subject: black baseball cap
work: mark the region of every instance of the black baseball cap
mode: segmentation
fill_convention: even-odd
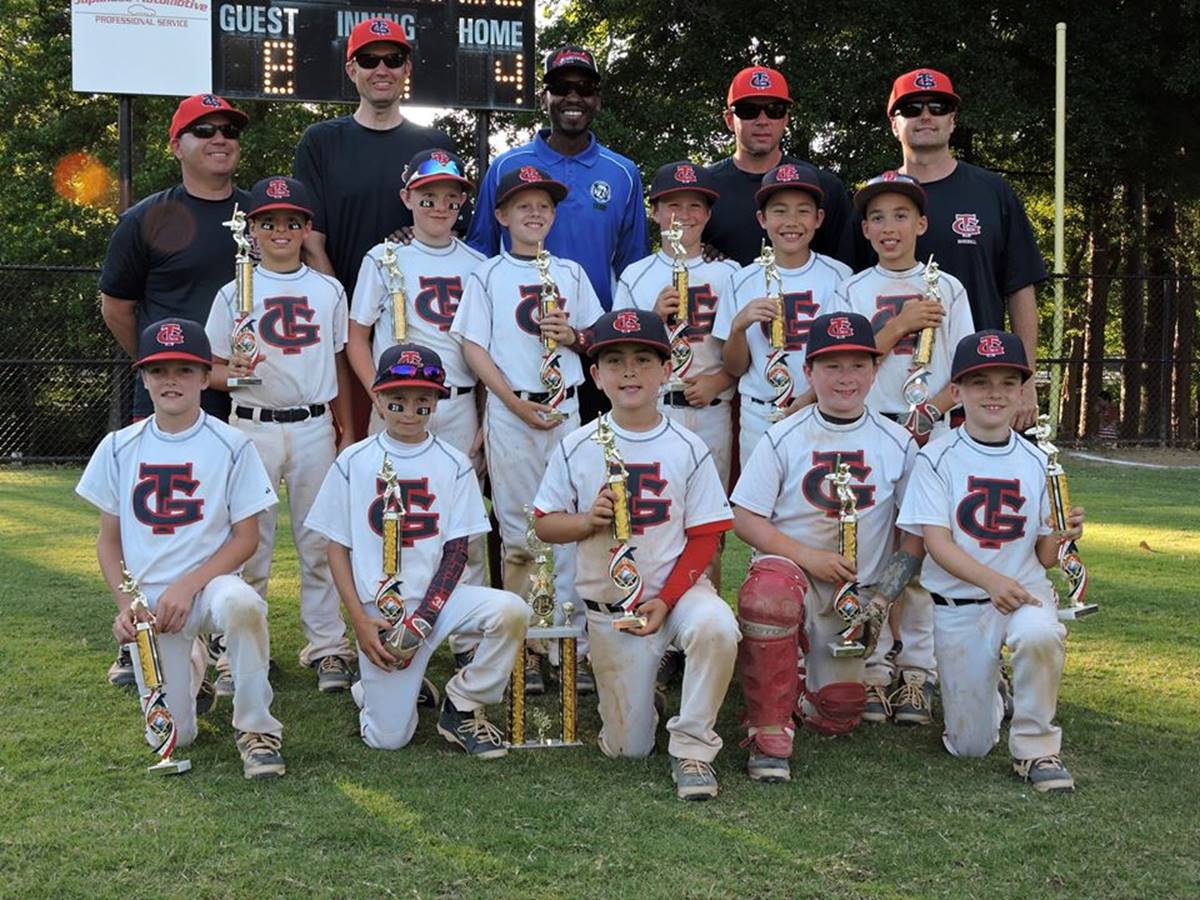
[[[887,193],[897,193],[906,196],[914,202],[922,216],[925,214],[927,201],[926,192],[917,179],[909,175],[889,170],[872,178],[854,194],[853,203],[855,208],[860,214],[864,213],[871,200],[877,196]]]
[[[806,346],[805,364],[810,364],[814,359],[823,354],[851,351],[865,352],[877,356],[881,355],[876,346],[874,332],[870,323],[865,317],[857,313],[840,312],[821,315],[811,321]]]
[[[670,193],[686,191],[695,191],[707,196],[710,206],[719,198],[719,194],[706,167],[694,164],[689,161],[684,160],[666,164],[656,171],[650,186],[649,199],[653,202]]]
[[[783,190],[800,190],[808,193],[815,198],[819,207],[823,204],[824,192],[820,186],[819,171],[809,163],[797,162],[780,164],[766,173],[755,196],[757,207],[761,210],[772,195]]]
[[[138,356],[134,366],[139,368],[150,363],[165,361],[184,361],[197,362],[212,368],[212,348],[202,325],[192,320],[180,318],[166,318],[148,325],[140,334],[138,346]]]
[[[598,319],[593,327],[593,337],[587,349],[587,355],[594,360],[604,348],[625,343],[641,344],[652,348],[665,360],[671,357],[670,342],[662,318],[653,312],[636,309],[621,309],[609,312]]]
[[[575,69],[592,76],[596,81],[600,81],[600,73],[593,54],[584,48],[574,45],[567,45],[546,53],[544,64],[544,82],[548,82],[554,73],[569,69]]]
[[[261,213],[278,210],[292,211],[300,213],[308,218],[312,218],[312,203],[307,190],[303,183],[296,179],[284,176],[271,176],[256,183],[251,190],[251,197],[246,217],[251,218]]]
[[[1015,334],[997,330],[983,330],[962,338],[957,345],[953,359],[951,381],[956,382],[971,372],[989,368],[1004,367],[1014,368],[1021,372],[1023,383],[1032,375],[1023,343]]]
[[[420,152],[413,156],[405,168],[402,177],[405,189],[413,190],[420,186],[431,182],[445,180],[457,182],[466,190],[472,189],[472,183],[465,177],[463,161],[455,153],[439,148],[432,148]]]
[[[532,165],[524,165],[509,171],[500,178],[495,203],[497,207],[502,205],[515,194],[527,189],[539,188],[548,192],[556,205],[566,196],[568,189],[566,185],[553,179],[543,171]]]
[[[435,389],[443,398],[451,393],[445,385],[445,371],[440,357],[434,350],[415,343],[401,343],[388,348],[380,357],[374,382],[371,391],[375,393],[397,388],[412,387],[425,387]]]

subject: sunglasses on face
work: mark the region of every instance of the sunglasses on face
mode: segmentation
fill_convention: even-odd
[[[545,83],[545,88],[547,92],[555,96],[566,97],[572,92],[581,98],[590,98],[599,93],[599,84],[589,81],[563,81],[558,80]]]
[[[365,69],[374,69],[381,63],[392,69],[398,69],[404,66],[408,59],[408,55],[403,52],[395,52],[383,55],[377,55],[364,52],[359,52],[353,57],[357,65]]]
[[[763,104],[745,100],[741,100],[733,104],[732,109],[735,116],[743,120],[755,120],[764,111],[770,120],[778,120],[783,118],[788,114],[789,105],[782,101],[773,101]]]
[[[955,111],[955,105],[949,101],[939,100],[914,100],[901,103],[896,108],[894,114],[907,119],[919,117],[924,109],[928,109],[929,113],[934,116],[943,116]]]
[[[209,122],[204,122],[191,125],[184,129],[184,133],[189,133],[200,139],[211,139],[219,132],[225,138],[229,140],[239,140],[241,132],[241,127],[231,123],[217,124]]]
[[[444,383],[445,373],[443,368],[438,366],[419,366],[412,364],[398,364],[390,367],[388,371],[393,375],[406,378],[420,377],[440,385]]]

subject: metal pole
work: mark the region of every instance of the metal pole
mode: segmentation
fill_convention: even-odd
[[[1063,367],[1061,363],[1064,325],[1064,261],[1065,151],[1066,85],[1066,24],[1061,22],[1056,24],[1055,128],[1054,225],[1054,307],[1052,345],[1052,356],[1056,361],[1052,363],[1050,386],[1049,409],[1053,431],[1056,436],[1059,424]]]
[[[119,95],[118,100],[118,121],[119,143],[118,169],[119,181],[119,212],[125,211],[133,202],[133,191],[132,180],[133,174],[132,95]]]
[[[490,110],[482,109],[477,112],[476,119],[476,157],[478,168],[478,180],[482,180],[483,176],[487,169],[490,161]]]

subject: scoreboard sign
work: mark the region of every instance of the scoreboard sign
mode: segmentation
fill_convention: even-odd
[[[534,0],[417,0],[358,3],[347,0],[293,0],[213,4],[200,0],[136,0],[132,2],[72,0],[73,86],[76,91],[147,94],[186,94],[210,91],[232,99],[357,102],[357,93],[344,71],[348,35],[356,24],[374,15],[389,18],[403,26],[413,49],[414,70],[404,101],[423,106],[512,110],[533,108],[536,77]]]

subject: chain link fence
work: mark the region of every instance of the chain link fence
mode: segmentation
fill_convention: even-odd
[[[1195,447],[1198,441],[1200,365],[1195,346],[1196,279],[1145,276],[1100,278],[1082,276],[1064,278],[1065,328],[1062,357],[1050,357],[1052,291],[1048,285],[1038,292],[1042,323],[1041,382],[1048,382],[1048,366],[1059,361],[1063,367],[1061,442],[1143,444]],[[97,284],[98,270],[91,268],[0,264],[0,302],[4,311],[0,334],[0,467],[85,462],[104,433],[129,422],[133,378],[128,359],[110,335],[101,317]],[[1136,354],[1122,352],[1126,346],[1139,348]]]

